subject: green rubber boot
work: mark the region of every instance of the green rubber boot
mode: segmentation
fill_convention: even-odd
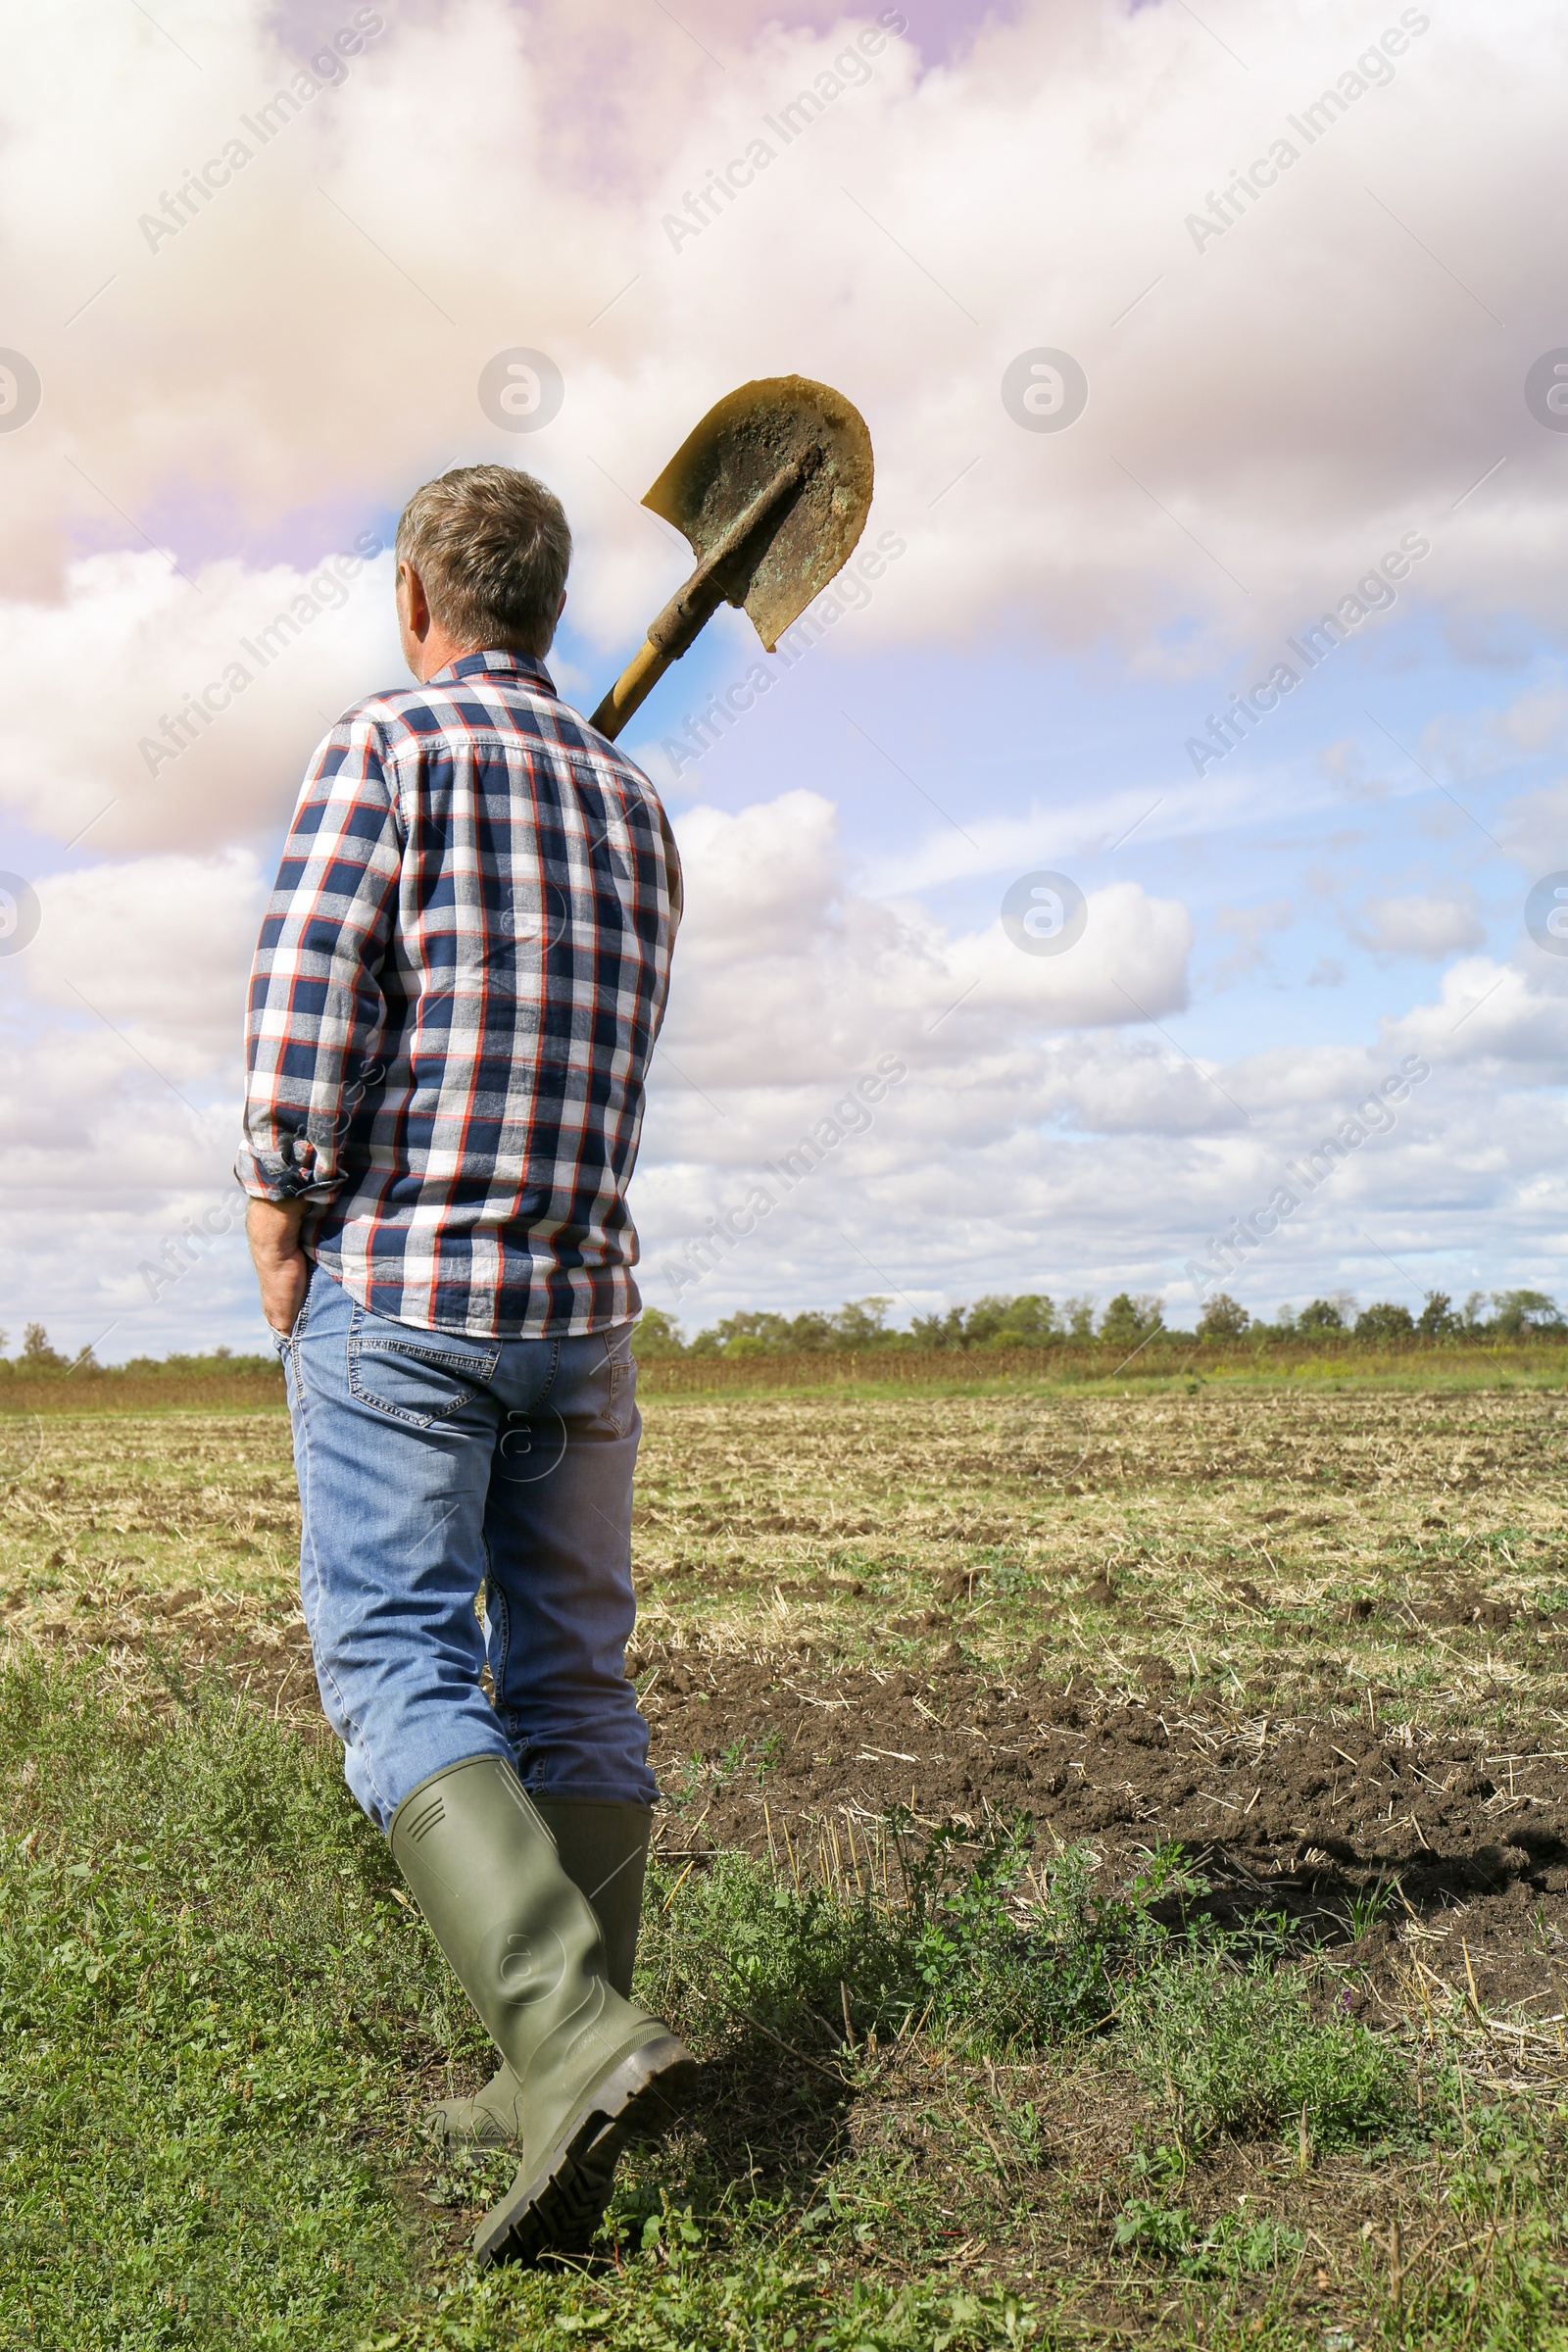
[[[592,1904],[604,1937],[606,1980],[624,2000],[630,1996],[652,1823],[652,1808],[637,1804],[541,1797],[530,1800],[555,1839],[562,1869]],[[425,2115],[425,2130],[449,2144],[488,2148],[510,2144],[514,2139],[517,2082],[505,2060],[491,2081],[473,2097],[441,2101]]]
[[[696,2064],[682,2043],[607,1984],[604,1941],[594,1910],[562,1869],[553,1840],[510,1765],[482,1755],[431,1775],[402,1802],[390,1827],[392,1853],[469,1999],[503,2054],[514,2084],[511,2124],[523,2155],[510,2191],[481,2221],[473,2242],[480,2268],[498,2260],[533,2261],[548,2251],[585,2252],[609,2200],[615,2164],[629,2135],[655,2132],[667,2117],[667,2097],[689,2080]]]

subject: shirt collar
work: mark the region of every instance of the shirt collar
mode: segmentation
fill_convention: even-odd
[[[514,649],[488,649],[463,656],[446,665],[425,683],[432,686],[488,675],[515,677],[540,687],[553,697],[557,697],[557,689],[542,660],[530,654]]]

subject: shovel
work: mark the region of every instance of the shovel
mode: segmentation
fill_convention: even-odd
[[[698,559],[695,570],[649,626],[645,644],[594,711],[592,725],[613,740],[669,665],[683,656],[721,602],[745,609],[766,651],[841,569],[860,537],[873,491],[870,435],[857,409],[830,387],[795,375],[752,381],[727,395],[705,416],[641,501],[683,533]]]

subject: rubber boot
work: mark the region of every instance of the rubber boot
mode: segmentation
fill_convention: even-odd
[[[562,1869],[592,1904],[604,1937],[606,1981],[625,2000],[630,1996],[652,1823],[652,1809],[640,1804],[542,1797],[530,1799],[555,1840]],[[505,2060],[490,2082],[473,2097],[444,2100],[427,2112],[423,2128],[448,2144],[486,2148],[507,2145],[514,2139],[517,2085]]]
[[[630,1999],[652,1826],[652,1808],[646,1805],[541,1796],[532,1800],[556,1841],[562,1867],[592,1904],[605,1936],[607,1981],[624,1999]]]
[[[652,2133],[667,2119],[669,2095],[688,2082],[696,2064],[682,2042],[609,1986],[603,1938],[594,1909],[562,1870],[553,1840],[509,1763],[484,1755],[445,1769],[422,1782],[399,1806],[389,1831],[393,1855],[469,1999],[502,2053],[514,2082],[512,2131],[523,2153],[510,2191],[481,2221],[472,2244],[481,2269],[498,2260],[533,2261],[548,2251],[585,2252],[609,2200],[615,2164],[631,2132]]]

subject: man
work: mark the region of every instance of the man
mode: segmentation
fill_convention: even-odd
[[[624,2140],[656,2127],[694,2063],[681,2042],[628,2000],[655,1786],[623,1650],[635,1618],[630,1570],[631,1480],[640,1428],[630,1348],[636,1242],[625,1203],[680,906],[679,864],[665,816],[648,779],[561,701],[542,662],[564,605],[571,539],[560,502],[526,473],[494,464],[452,470],[415,493],[397,529],[397,603],[404,654],[419,686],[360,702],[333,727],[308,771],[256,954],[241,1178],[264,1308],[284,1355],[303,1517],[302,1594],[324,1712],[344,1744],[348,1786],[378,1827],[503,2060],[476,2100],[445,2102],[432,2121],[445,2136],[522,2147],[516,2178],[474,2240],[481,2262],[585,2248],[598,2225]]]

